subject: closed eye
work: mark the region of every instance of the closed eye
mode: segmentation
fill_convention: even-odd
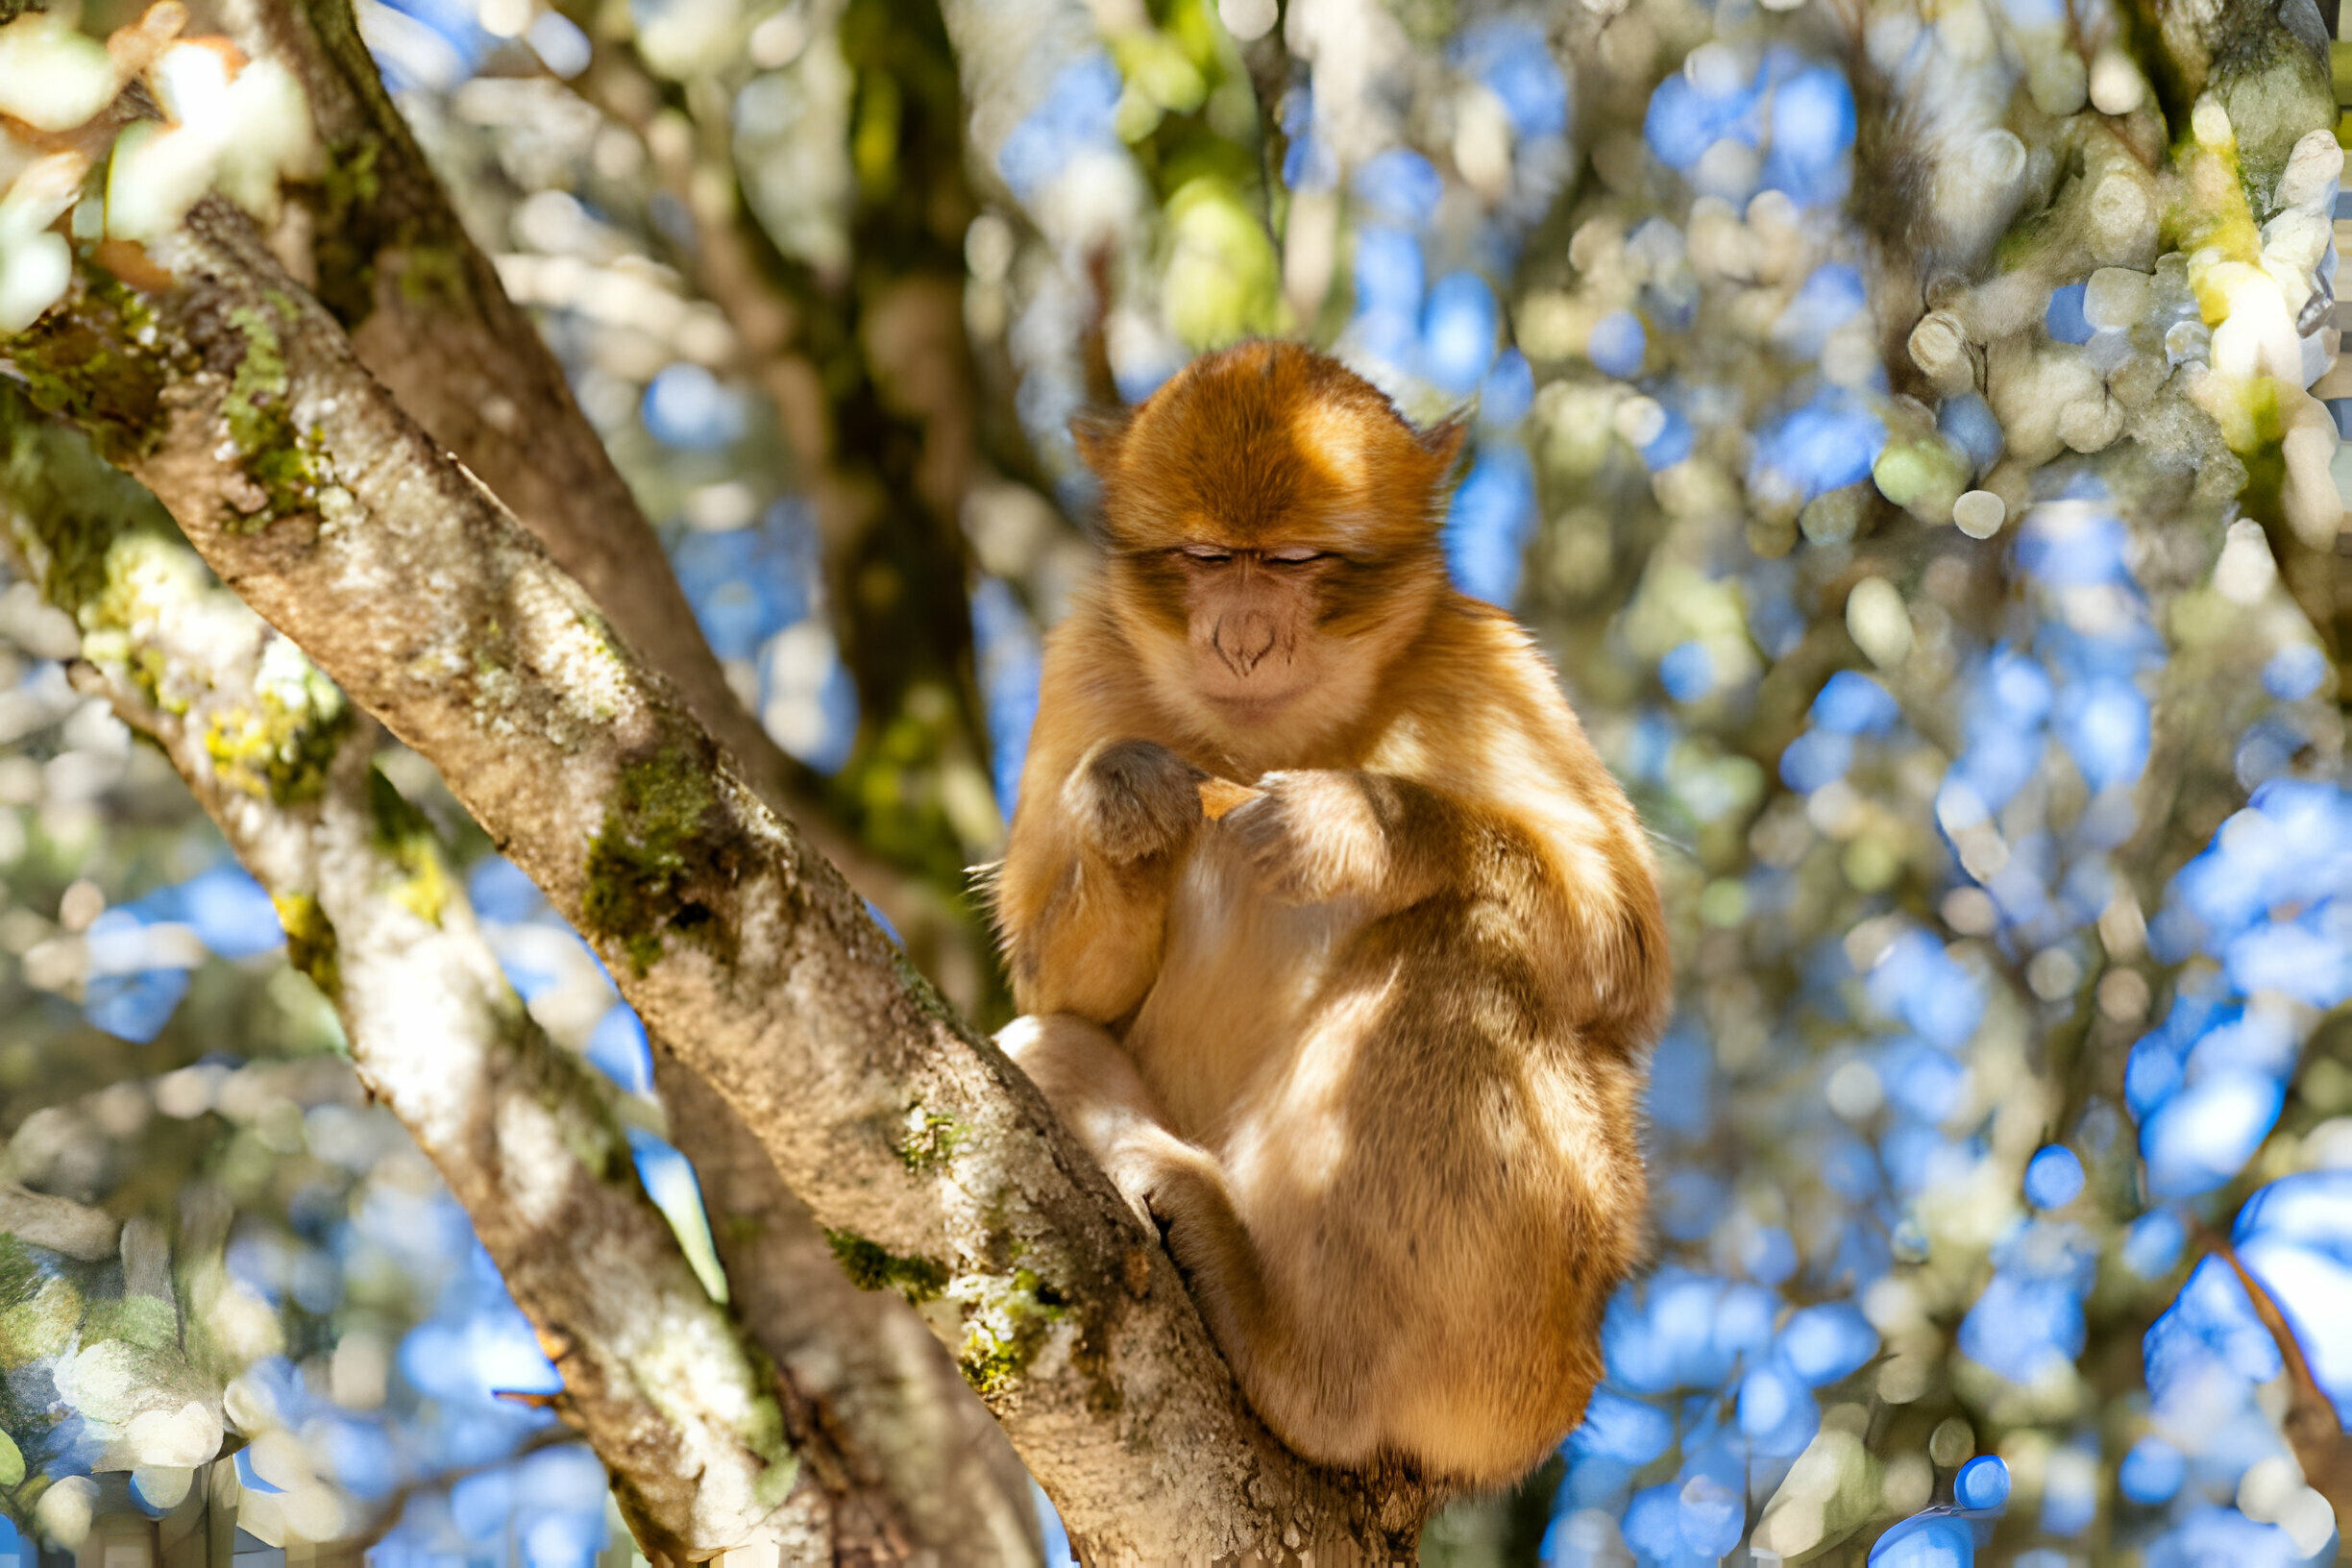
[[[1184,546],[1180,552],[1191,560],[1205,564],[1226,564],[1232,560],[1232,551],[1212,546]]]
[[[1318,551],[1303,547],[1298,547],[1269,551],[1265,559],[1273,563],[1286,565],[1297,565],[1327,558],[1330,552]]]

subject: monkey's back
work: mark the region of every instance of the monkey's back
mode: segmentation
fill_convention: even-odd
[[[1335,1463],[1361,1464],[1383,1454],[1410,1458],[1428,1474],[1477,1485],[1509,1480],[1537,1462],[1578,1419],[1600,1371],[1596,1333],[1605,1298],[1634,1259],[1644,1192],[1635,1128],[1639,1060],[1582,1039],[1547,991],[1528,912],[1473,888],[1369,922],[1346,902],[1287,907],[1253,890],[1241,854],[1213,831],[1196,845],[1173,902],[1162,972],[1126,1041],[1175,1132],[1217,1156],[1265,1285],[1262,1304],[1204,1304],[1257,1312],[1262,1365],[1236,1367],[1260,1413],[1301,1453]]]

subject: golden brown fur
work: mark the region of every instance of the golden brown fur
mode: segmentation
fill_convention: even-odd
[[[1576,1423],[1601,1369],[1596,1336],[1605,1299],[1635,1260],[1645,1198],[1635,1122],[1647,1051],[1668,1006],[1666,944],[1651,862],[1638,823],[1519,626],[1447,586],[1436,529],[1459,431],[1412,432],[1378,392],[1333,361],[1292,345],[1255,342],[1198,360],[1117,427],[1081,429],[1082,451],[1102,478],[1110,559],[1101,580],[1047,640],[1041,700],[997,901],[1020,1017],[999,1037],[1138,1207],[1158,1221],[1241,1386],[1270,1427],[1307,1457],[1347,1466],[1401,1458],[1433,1480],[1489,1485],[1523,1473]]]

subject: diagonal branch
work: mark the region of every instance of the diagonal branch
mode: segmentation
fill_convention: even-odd
[[[862,839],[902,865],[928,866],[943,885],[1002,836],[981,766],[989,743],[973,665],[964,504],[992,459],[1017,473],[1028,455],[1001,439],[1018,423],[992,419],[977,391],[964,319],[961,236],[974,209],[961,165],[962,121],[953,60],[936,5],[898,0],[881,26],[870,0],[812,9],[803,22],[828,30],[860,92],[897,121],[887,167],[864,168],[843,216],[852,266],[822,265],[786,254],[757,216],[726,102],[665,78],[632,43],[602,38],[571,87],[585,102],[645,141],[653,177],[691,230],[675,248],[675,263],[736,330],[736,372],[764,392],[823,546],[831,614],[860,698],[860,743],[843,772],[845,811]],[[995,968],[983,957],[965,993],[986,1007]],[[592,6],[573,5],[578,19],[598,33]],[[911,740],[925,748],[919,763],[903,749]]]
[[[645,515],[572,395],[560,366],[528,315],[507,296],[490,260],[472,240],[389,94],[357,31],[350,0],[232,0],[228,22],[246,49],[281,61],[302,83],[327,159],[326,177],[305,190],[307,222],[277,250],[300,252],[322,301],[344,328],[355,355],[417,421],[484,482],[582,586],[627,642],[674,683],[694,714],[740,762],[747,781],[772,808],[791,817],[891,919],[920,962],[946,946],[972,947],[976,933],[935,890],[867,853],[830,814],[817,774],[781,749],[728,684]]]
[[[737,1314],[783,1369],[800,1400],[785,1408],[796,1446],[835,1500],[838,1539],[897,1541],[930,1550],[942,1565],[1034,1562],[1042,1550],[1027,1475],[994,1420],[965,1384],[953,1360],[915,1312],[891,1294],[861,1290],[846,1278],[807,1208],[780,1186],[756,1136],[706,1083],[672,1059],[656,1066],[657,1086],[674,1127],[693,1129],[693,1157]]]
[[[159,745],[279,908],[292,956],[336,1003],[361,1081],[408,1127],[462,1205],[565,1379],[564,1412],[604,1458],[638,1536],[655,1561],[690,1561],[746,1544],[773,1543],[789,1561],[847,1559],[890,1542],[928,1549],[943,1562],[1034,1561],[1037,1546],[1000,1524],[1027,1496],[1017,1465],[973,1442],[972,1424],[940,1395],[944,1357],[908,1358],[901,1329],[884,1320],[828,1266],[772,1270],[762,1288],[814,1284],[841,1373],[806,1372],[805,1339],[769,1333],[773,1311],[750,1311],[754,1340],[711,1300],[632,1169],[616,1093],[542,1032],[510,991],[428,827],[371,767],[373,724],[355,721],[338,694],[209,575],[134,486],[91,460],[77,439],[40,425],[13,393],[0,392],[0,542],[85,632],[76,679]],[[907,1429],[964,1436],[961,1447],[910,1449]],[[770,1228],[823,1253],[806,1219]],[[860,1404],[837,1414],[846,1380]]]
[[[879,934],[841,877],[746,787],[705,728],[491,496],[408,420],[355,360],[331,319],[284,277],[241,213],[209,198],[150,256],[176,282],[145,296],[89,279],[10,350],[21,370],[154,492],[222,578],[439,772],[500,845],[601,952],[651,1033],[741,1118],[857,1280],[915,1298],[1095,1561],[1190,1559],[1329,1544],[1333,1554],[1408,1555],[1430,1499],[1418,1485],[1319,1473],[1269,1437],[1243,1405],[1165,1256],[1010,1063],[955,1018]]]
[[[2290,1396],[2278,1424],[2308,1483],[2325,1497],[2340,1520],[2352,1509],[2352,1445],[2339,1419],[2333,1400],[2316,1383],[2293,1327],[2264,1285],[2242,1263],[2229,1238],[2192,1216],[2192,1233],[2202,1250],[2224,1261],[2242,1286],[2257,1316],[2280,1352]]]

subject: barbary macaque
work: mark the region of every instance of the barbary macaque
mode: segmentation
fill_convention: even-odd
[[[1645,1191],[1636,1120],[1649,1049],[1670,1005],[1667,941],[1646,837],[1520,625],[1449,587],[1438,533],[1460,426],[1416,433],[1375,388],[1334,360],[1293,344],[1256,340],[1200,358],[1121,421],[1080,425],[1081,454],[1101,479],[1106,569],[1046,642],[1040,707],[996,902],[1019,1017],[998,1038],[1141,1213],[1158,1224],[1240,1387],[1271,1430],[1307,1458],[1345,1467],[1398,1461],[1441,1484],[1494,1485],[1529,1470],[1577,1423],[1599,1375],[1602,1310],[1642,1246]]]

